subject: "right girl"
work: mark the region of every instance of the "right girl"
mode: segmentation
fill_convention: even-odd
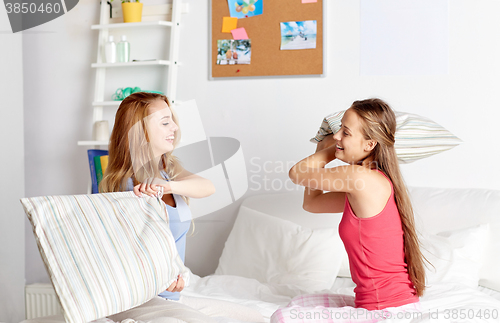
[[[328,309],[331,316],[321,322],[333,322],[336,314],[359,322],[373,322],[374,313],[382,319],[400,312],[419,310],[419,297],[423,295],[425,287],[425,276],[423,260],[415,230],[413,210],[409,196],[401,174],[394,146],[396,126],[396,115],[385,102],[377,98],[354,102],[343,116],[340,131],[328,136],[318,144],[316,153],[304,159],[291,168],[289,175],[294,183],[305,186],[303,208],[312,213],[344,213],[338,229],[348,255],[352,279],[356,284],[355,297],[323,294],[297,296],[286,308],[280,309],[273,314],[271,322],[292,322],[292,311],[313,314]],[[328,168],[324,166],[336,158],[349,165]],[[355,307],[364,309],[355,317],[343,314],[351,314]],[[315,319],[310,322],[320,322]]]

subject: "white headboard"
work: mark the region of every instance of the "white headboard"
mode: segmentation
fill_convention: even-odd
[[[430,233],[460,229],[480,224],[500,222],[500,191],[484,189],[459,189],[410,187],[409,189],[414,209],[417,226],[420,230]]]
[[[410,195],[415,214],[417,229],[424,232],[431,233],[458,229],[491,222],[500,222],[500,191],[484,189],[459,189],[437,188],[409,187]],[[284,193],[259,195],[247,198],[243,201],[243,205],[261,212],[291,221],[312,229],[334,227],[340,222],[341,214],[313,214],[302,209],[303,194],[302,190]]]
[[[340,221],[342,215],[341,213],[333,214],[312,214],[302,209],[303,195],[303,191],[292,191],[292,192],[273,194],[269,194],[253,196],[246,199],[242,202],[242,205],[258,211],[284,219],[298,224],[304,227],[313,229],[337,227]]]

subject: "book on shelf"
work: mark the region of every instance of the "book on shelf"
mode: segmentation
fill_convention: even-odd
[[[100,177],[102,180],[102,174],[103,174],[100,160],[100,156],[108,155],[108,151],[106,150],[94,149],[90,149],[86,152],[88,152],[88,156],[92,186],[92,194],[98,193],[98,176],[97,174],[99,170],[100,173]],[[99,162],[98,164],[99,169],[98,171],[96,167],[96,158],[94,157],[98,157]]]
[[[101,156],[95,156],[94,159],[96,173],[97,183],[97,187],[99,187],[101,181],[105,173],[106,168],[107,168],[109,156],[107,155],[103,155]]]
[[[104,156],[100,156],[101,165],[102,169],[102,174],[104,175],[105,172],[108,165],[109,157],[109,155],[102,155]]]
[[[103,173],[101,163],[101,156],[94,156],[95,171],[96,173],[97,187],[99,187],[99,185],[103,177]]]

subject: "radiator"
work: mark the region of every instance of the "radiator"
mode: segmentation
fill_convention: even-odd
[[[26,307],[26,318],[29,319],[53,315],[57,315],[62,313],[61,308],[54,290],[51,284],[30,284],[25,287]]]

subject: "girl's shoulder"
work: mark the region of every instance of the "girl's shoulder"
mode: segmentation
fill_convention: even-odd
[[[384,172],[379,169],[369,169],[365,167],[361,166],[355,166],[357,175],[355,180],[358,182],[357,191],[368,191],[368,193],[381,193],[384,195],[389,195],[392,193],[393,189],[392,183],[389,178]]]
[[[374,171],[375,171],[380,175],[382,175],[378,177],[383,180],[381,181],[385,183],[388,182],[392,188],[392,183],[390,179],[382,170],[378,169],[374,169]]]
[[[360,174],[361,174],[361,177],[369,177],[389,180],[388,176],[381,170],[377,168],[373,168],[371,169],[364,166],[358,165],[349,165],[344,167],[352,168],[350,170],[351,173]]]
[[[376,183],[374,185],[377,187],[373,189],[379,197],[384,200],[389,200],[394,193],[393,185],[391,181],[387,175],[382,171],[378,169],[377,169],[374,172],[373,171]]]
[[[129,177],[129,178],[125,180],[125,191],[133,191],[134,186],[134,182],[132,177]]]
[[[355,181],[356,189],[347,195],[350,204],[353,211],[357,217],[368,218],[378,214],[384,209],[393,194],[392,184],[382,171],[378,170],[367,170],[358,178],[357,184]]]

